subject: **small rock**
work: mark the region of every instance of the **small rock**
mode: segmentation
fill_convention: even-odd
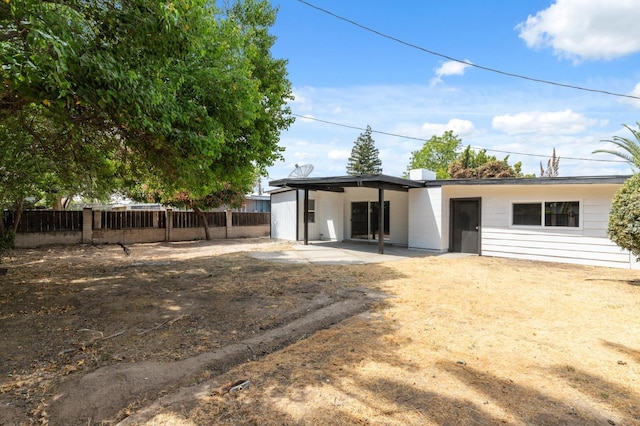
[[[466,365],[466,361],[462,360],[459,360],[455,362],[458,364],[461,365]]]

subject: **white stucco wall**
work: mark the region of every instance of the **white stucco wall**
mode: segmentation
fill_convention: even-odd
[[[342,241],[344,237],[343,231],[344,229],[343,193],[320,191],[309,191],[309,200],[315,200],[315,221],[308,224],[308,237],[310,241],[325,240],[338,241]],[[300,189],[299,194],[298,214],[299,240],[304,240],[304,191]]]
[[[296,241],[296,190],[289,190],[271,194],[271,238]]]
[[[343,197],[343,193],[327,192],[316,192],[316,208],[317,238],[321,240],[342,241],[344,238],[344,210],[342,201]]]
[[[369,188],[346,188],[344,192],[309,191],[309,199],[315,200],[315,222],[308,224],[308,237],[310,241],[324,240],[341,241],[350,239],[351,233],[351,203],[363,201],[368,202],[378,202],[378,190]],[[271,237],[289,240],[296,240],[296,225],[298,240],[304,240],[304,190],[299,190],[296,198],[296,189],[287,191],[271,193]],[[385,241],[398,245],[408,245],[408,195],[404,192],[386,190],[384,194],[385,200],[390,202],[390,238]]]
[[[606,232],[612,197],[620,185],[610,184],[568,185],[477,185],[443,186],[442,238],[448,247],[449,231],[449,201],[453,198],[481,197],[481,255],[601,266],[629,268],[632,263],[630,253],[621,249],[608,239]],[[580,216],[579,227],[562,227],[516,226],[512,225],[512,203],[517,202],[551,202],[554,201],[580,201]]]
[[[409,248],[439,251],[446,251],[449,245],[443,240],[442,217],[442,187],[435,187],[433,188],[422,188],[409,190],[408,197],[408,244]]]

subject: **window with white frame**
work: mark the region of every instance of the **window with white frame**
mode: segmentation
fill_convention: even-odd
[[[548,202],[514,202],[512,205],[512,225],[517,226],[533,226],[556,227],[579,227],[580,205],[580,201],[552,201]]]
[[[314,223],[315,221],[315,199],[309,199],[308,202],[308,223]]]

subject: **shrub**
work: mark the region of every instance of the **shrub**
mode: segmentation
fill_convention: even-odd
[[[624,183],[614,196],[610,213],[607,232],[610,239],[619,246],[630,251],[640,260],[640,174],[635,174]]]

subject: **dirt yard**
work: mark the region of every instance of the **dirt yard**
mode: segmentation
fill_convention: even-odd
[[[240,241],[134,245],[128,257],[120,246],[55,247],[36,250],[18,250],[0,266],[9,270],[0,280],[0,425],[29,424],[74,425],[196,425],[229,424],[284,425],[312,424],[555,425],[640,425],[640,272],[477,257],[460,258],[426,257],[372,265],[328,266],[276,263],[251,258],[251,251],[283,251],[288,245],[267,240]]]

